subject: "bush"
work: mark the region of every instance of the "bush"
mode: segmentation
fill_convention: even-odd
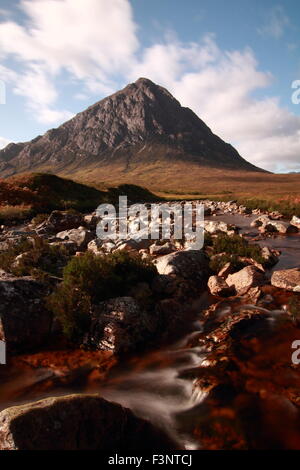
[[[143,282],[150,283],[157,273],[155,266],[149,262],[141,259],[139,256],[134,256],[124,252],[119,252],[104,256],[96,256],[88,251],[82,257],[73,257],[64,270],[63,277],[63,281],[49,297],[49,307],[60,321],[64,332],[69,339],[77,342],[83,335],[87,328],[89,321],[89,315],[91,306],[107,299],[127,295],[136,284]]]
[[[213,239],[213,253],[216,254],[221,253],[225,253],[229,255],[234,255],[242,257],[252,258],[259,263],[263,263],[265,261],[261,253],[261,249],[259,245],[255,244],[249,244],[247,240],[237,235],[229,236],[225,234],[217,237]]]
[[[0,268],[17,276],[21,276],[30,275],[36,278],[42,278],[43,274],[48,275],[61,276],[64,267],[70,258],[64,246],[52,246],[42,239],[38,237],[34,237],[31,239],[24,239],[4,252],[0,254]],[[15,263],[15,259],[19,254],[23,254],[22,258],[18,260],[18,263]]]

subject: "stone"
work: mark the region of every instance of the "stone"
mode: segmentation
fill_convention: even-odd
[[[39,401],[5,409],[0,414],[0,450],[99,450],[112,452],[116,450],[126,452],[136,450],[150,450],[154,448],[169,451],[176,449],[176,444],[161,431],[157,429],[147,421],[137,417],[129,410],[116,403],[112,403],[95,394],[75,394],[66,396],[45,398]]]
[[[208,287],[212,295],[218,296],[221,297],[225,297],[229,296],[234,295],[234,289],[233,287],[228,285],[226,281],[222,277],[218,276],[210,276],[209,280],[208,281]]]
[[[300,292],[300,267],[298,268],[274,271],[271,278],[271,283],[273,286],[295,292]]]
[[[296,226],[299,230],[300,228],[300,217],[298,217],[294,215],[290,222],[291,225]]]
[[[47,219],[36,227],[36,232],[39,234],[55,234],[55,233],[79,227],[84,222],[82,214],[65,211],[60,211],[56,210],[51,213]]]
[[[60,232],[56,234],[56,238],[58,238],[64,240],[68,240],[72,241],[76,244],[78,248],[82,250],[86,249],[90,241],[92,241],[94,237],[93,233],[87,229],[83,227],[78,227],[80,228]]]
[[[46,342],[50,335],[52,323],[52,315],[47,309],[45,305],[45,297],[49,292],[46,286],[30,277],[16,277],[1,271],[0,276],[0,296],[1,300],[0,307],[0,340],[6,341],[8,350],[12,352],[24,352],[32,350]]]
[[[211,233],[211,234],[215,234],[219,232],[223,232],[229,235],[233,234],[238,232],[238,228],[236,226],[228,224],[222,221],[204,221],[204,227],[205,231]]]
[[[173,274],[181,277],[185,279],[197,281],[199,283],[204,283],[207,279],[208,275],[208,257],[204,252],[197,250],[182,250],[160,257],[154,261],[159,274],[169,275]]]
[[[241,270],[233,274],[229,275],[226,279],[226,281],[229,286],[233,286],[236,290],[238,294],[246,293],[250,288],[262,285],[266,282],[265,274],[255,266],[251,265],[252,266],[247,266]]]
[[[166,243],[162,245],[152,244],[149,249],[150,254],[153,255],[157,256],[166,255],[171,253],[175,251],[175,248],[171,243],[167,242]]]
[[[85,341],[89,345],[96,349],[110,350],[116,353],[125,352],[134,350],[146,340],[150,336],[154,333],[157,327],[157,319],[154,314],[143,311],[136,300],[131,297],[119,297],[99,303],[101,304],[93,307],[90,330]]]

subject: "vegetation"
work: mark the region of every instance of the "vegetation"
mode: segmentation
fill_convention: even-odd
[[[260,246],[256,244],[249,244],[248,241],[238,235],[234,235],[230,236],[225,234],[212,238],[212,250],[211,254],[214,255],[222,254],[222,256],[213,256],[210,262],[210,268],[215,272],[217,272],[224,267],[227,262],[231,262],[236,270],[242,269],[245,265],[240,259],[240,257],[251,258],[259,263],[263,264],[265,260],[262,256]]]
[[[33,237],[32,239],[23,239],[0,254],[0,268],[17,276],[21,276],[30,275],[37,278],[44,277],[48,275],[61,276],[63,268],[67,263],[69,259],[69,256],[63,246],[52,246],[41,238],[37,237]],[[23,255],[19,259],[15,260],[19,255]]]
[[[97,256],[87,251],[82,257],[73,257],[64,270],[63,275],[63,281],[57,288],[49,298],[49,306],[60,321],[64,332],[69,339],[76,341],[81,338],[89,321],[89,316],[91,305],[96,304],[107,299],[126,295],[137,284],[143,282],[150,283],[157,273],[156,269],[151,262],[143,260],[138,256],[134,256],[124,252],[116,252],[112,254],[104,256]]]

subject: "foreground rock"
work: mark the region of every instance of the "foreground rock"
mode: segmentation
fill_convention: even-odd
[[[7,274],[2,271],[0,275],[0,339],[6,342],[9,351],[14,352],[28,351],[33,350],[38,346],[43,345],[50,335],[52,323],[52,314],[46,309],[44,298],[48,293],[48,289],[44,285],[30,277],[17,277]]]
[[[242,294],[248,291],[250,288],[260,286],[264,284],[266,280],[263,272],[255,266],[251,265],[252,266],[247,266],[241,270],[233,274],[231,274],[227,277],[226,282],[228,285],[234,287],[238,294]]]
[[[77,246],[79,250],[83,250],[87,248],[88,244],[93,240],[94,236],[92,232],[87,229],[83,227],[79,227],[78,229],[74,229],[60,232],[56,234],[56,238],[63,240],[68,240],[74,242]]]
[[[86,339],[86,343],[96,349],[110,350],[116,353],[132,351],[151,337],[156,330],[158,325],[158,320],[154,313],[150,313],[142,310],[134,298],[130,297],[119,297],[101,303],[94,307],[91,324],[90,331]]]
[[[6,409],[0,413],[0,450],[104,450],[108,451],[149,450],[153,449],[168,450],[175,450],[176,446],[162,431],[155,429],[148,421],[135,417],[131,411],[115,403],[111,403],[96,395],[70,395],[56,398],[48,398],[37,402]]]
[[[300,268],[293,268],[295,269],[279,270],[274,272],[271,279],[271,284],[276,287],[282,288],[291,291],[296,292],[300,292]]]

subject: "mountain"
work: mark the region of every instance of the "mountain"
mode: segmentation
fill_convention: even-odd
[[[190,109],[182,106],[166,89],[145,78],[140,78],[134,83],[130,84],[123,89],[93,105],[56,129],[52,129],[29,142],[24,143],[10,144],[0,152],[0,176],[5,177],[29,171],[50,171],[57,174],[76,177],[92,175],[102,181],[107,179],[106,175],[125,176],[130,182],[130,176],[139,172],[148,171],[150,178],[152,168],[167,168],[177,163],[184,163],[187,171],[195,166],[200,167],[257,172],[264,171],[244,160],[234,148],[214,134],[204,122]]]

